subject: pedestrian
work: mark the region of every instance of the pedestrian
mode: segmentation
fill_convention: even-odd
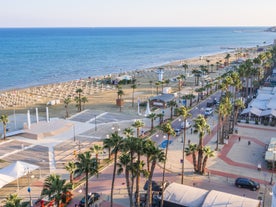
[[[251,145],[251,141],[248,141],[248,145]]]
[[[188,142],[188,146],[190,146],[190,144],[191,140],[189,138]]]
[[[239,143],[241,139],[240,135],[238,139],[239,141]]]
[[[191,134],[193,134],[193,128],[191,126],[190,132],[191,130]]]

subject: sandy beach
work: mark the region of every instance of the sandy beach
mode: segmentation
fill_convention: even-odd
[[[75,90],[81,88],[83,91],[82,95],[87,97],[88,101],[83,108],[88,109],[95,109],[105,111],[119,111],[119,107],[115,103],[117,92],[116,85],[102,84],[97,81],[106,78],[103,76],[101,77],[91,77],[59,83],[44,85],[21,89],[14,90],[2,91],[0,97],[0,108],[3,114],[10,114],[14,113],[14,109],[18,113],[25,113],[27,109],[37,108],[41,111],[45,110],[45,106],[49,106],[50,117],[65,117],[65,113],[63,101],[66,97],[70,96],[74,98],[77,95]],[[209,78],[213,79],[219,76],[225,72],[224,64],[226,55],[230,54],[230,62],[238,59],[241,54],[244,57],[252,57],[256,52],[256,48],[249,48],[247,49],[232,51],[206,56],[202,56],[189,59],[181,60],[170,63],[159,67],[164,68],[164,80],[170,79],[170,83],[163,87],[170,86],[175,93],[178,89],[177,81],[173,80],[173,79],[180,75],[186,75],[185,85],[188,92],[192,92],[191,86],[192,88],[194,85],[194,78],[192,74],[192,69],[200,69],[199,66],[202,65],[207,66],[209,63]],[[156,94],[156,89],[155,84],[158,80],[158,76],[156,73],[157,66],[153,68],[124,72],[120,74],[113,74],[109,77],[114,80],[119,76],[127,75],[135,77],[137,87],[134,94],[136,103],[138,98],[142,101],[146,100],[151,96]],[[132,108],[132,90],[130,85],[123,85],[123,90],[125,94],[123,97],[125,103],[123,111],[127,113],[136,113],[136,108]],[[70,115],[77,113],[74,100],[73,99],[69,107],[69,111]],[[188,68],[186,74],[182,64],[187,64]],[[217,71],[218,62],[220,66]]]

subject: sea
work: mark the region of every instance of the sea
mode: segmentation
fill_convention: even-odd
[[[260,46],[272,44],[276,37],[276,33],[268,32],[264,32],[265,27],[155,27],[144,27],[134,28],[128,28],[0,28],[0,91],[14,89],[22,88],[51,83],[61,82],[83,78],[119,73],[132,70],[137,70],[159,66],[175,61],[195,57],[225,52],[232,50],[232,48],[242,48]]]

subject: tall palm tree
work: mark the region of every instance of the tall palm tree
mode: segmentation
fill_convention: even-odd
[[[186,149],[185,147],[185,151],[187,155],[188,156],[192,154],[192,158],[193,162],[194,172],[198,172],[198,168],[197,163],[196,153],[198,149],[198,148],[197,144],[189,144],[189,145]]]
[[[137,87],[137,85],[136,84],[132,84],[131,86],[132,90],[132,107],[134,107],[134,92]]]
[[[48,196],[49,199],[55,201],[55,205],[58,207],[62,206],[61,205],[61,203],[65,204],[66,202],[66,197],[69,190],[72,189],[72,184],[70,183],[66,183],[66,179],[61,179],[60,175],[51,174],[46,178],[44,182],[43,187],[41,194],[41,196]]]
[[[234,103],[234,124],[237,124],[237,119],[239,110],[245,108],[245,106],[242,100],[240,99],[236,99]]]
[[[63,101],[65,105],[64,108],[65,106],[66,114],[66,118],[70,117],[69,116],[69,110],[68,109],[69,105],[71,102],[72,101],[70,96],[66,96],[68,97],[64,98],[64,101]]]
[[[74,98],[76,99],[75,100],[77,104],[78,111],[81,111],[82,107],[81,102],[81,95],[83,91],[81,88],[77,88],[79,89],[76,89],[76,92],[78,96]]]
[[[74,184],[73,183],[73,178],[76,168],[75,162],[70,161],[65,165],[65,169],[69,172],[70,178],[70,183]]]
[[[197,165],[198,169],[198,173],[202,173],[203,171],[202,167],[203,151],[204,146],[203,143],[203,138],[206,132],[209,133],[210,131],[210,127],[207,122],[203,115],[199,114],[201,115],[196,116],[198,117],[194,119],[194,126],[195,130],[199,133],[198,153],[198,163]]]
[[[167,141],[165,155],[165,159],[163,168],[162,179],[162,185],[164,185],[165,178],[166,164],[167,156],[168,152],[168,148],[170,140],[170,136],[175,136],[175,132],[171,125],[171,123],[167,122],[169,123],[164,124],[161,128],[161,129],[163,132],[163,133],[167,134]],[[164,193],[164,188],[162,188],[161,205],[161,207],[163,207],[164,199],[163,195]]]
[[[117,161],[117,157],[120,150],[123,144],[123,137],[119,136],[118,132],[114,132],[116,133],[112,133],[110,138],[107,139],[111,140],[108,142],[111,149],[111,154],[114,154],[114,163],[113,172],[111,188],[111,201],[110,206],[112,207],[113,205],[113,195],[115,180],[116,173]]]
[[[88,183],[89,175],[93,175],[98,174],[98,166],[97,162],[95,158],[92,158],[90,150],[85,152],[77,155],[77,162],[75,163],[76,167],[76,173],[85,173],[85,207],[88,207],[88,187],[89,189]]]
[[[159,91],[158,88],[159,90],[160,82],[159,81],[155,83],[156,89],[156,93],[158,96]]]
[[[125,128],[123,132],[124,136],[125,134],[127,138],[128,138],[134,135],[134,130],[130,127],[126,128]]]
[[[102,154],[103,152],[103,147],[100,145],[95,144],[91,147],[90,148],[91,152],[95,154],[96,161],[99,165],[99,158],[98,160],[99,154]]]
[[[182,68],[183,67],[185,71],[185,76],[187,73],[188,65],[186,64],[182,64]]]
[[[119,160],[117,164],[118,169],[117,172],[118,175],[122,174],[124,171],[126,181],[126,185],[128,193],[130,205],[130,207],[134,207],[133,196],[133,191],[131,179],[132,173],[131,173],[133,170],[131,164],[131,158],[129,153],[124,153],[120,155]]]
[[[203,150],[204,152],[204,157],[202,167],[202,174],[205,174],[206,167],[208,158],[213,157],[214,157],[214,152],[215,151],[211,150],[210,146],[205,146]]]
[[[225,57],[225,65],[229,65],[229,61],[231,56],[228,52],[227,55]]]
[[[2,116],[1,114],[0,121],[1,122],[3,123],[3,129],[4,137],[4,141],[6,139],[7,125],[8,121],[9,123],[8,116],[9,115],[3,114]]]
[[[141,136],[140,135],[140,128],[141,128],[145,125],[143,121],[141,120],[137,120],[131,125],[136,128],[137,132],[137,137]]]
[[[167,103],[168,107],[170,107],[170,118],[172,121],[173,117],[173,110],[175,106],[176,108],[177,104],[175,100],[172,100]]]
[[[21,201],[23,199],[19,198],[17,194],[11,194],[7,197],[6,198],[4,207],[18,207],[22,206]]]
[[[150,164],[151,162],[151,166],[148,167],[149,174],[148,175],[148,181],[147,198],[146,205],[147,207],[151,207],[152,205],[152,180],[154,173],[155,168],[158,162],[162,162],[161,163],[165,161],[165,156],[164,152],[155,145],[154,145],[152,141],[150,142],[153,144],[149,144],[145,149],[149,162]]]
[[[183,118],[184,127],[183,134],[183,140],[182,157],[182,169],[181,180],[181,184],[185,183],[184,182],[184,171],[185,155],[185,151],[186,135],[186,131],[187,127],[186,125],[188,116],[189,117],[191,117],[191,114],[190,114],[188,109],[185,107],[183,106],[178,109],[179,113]]]
[[[158,113],[160,114],[157,114],[158,119],[159,117],[159,125],[161,125],[163,123],[164,119],[164,114],[163,113]]]
[[[125,95],[123,90],[121,89],[120,89],[117,91],[118,99],[122,102],[122,96]],[[122,103],[121,102],[119,106],[120,106],[120,113],[122,108]]]
[[[154,120],[155,120],[157,116],[155,113],[151,113],[146,117],[149,118],[151,121],[151,131],[153,131],[154,125]]]
[[[83,103],[82,106],[82,110],[84,110],[84,107],[85,103],[88,103],[88,98],[84,96],[81,98],[81,103]]]

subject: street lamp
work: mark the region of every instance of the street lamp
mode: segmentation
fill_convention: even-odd
[[[116,123],[117,124],[113,124],[111,129],[115,131],[115,133],[119,133],[120,132],[120,128],[118,124]]]
[[[97,131],[97,122],[96,118],[97,120],[97,115],[94,115],[95,119],[94,117],[95,125],[95,131]]]
[[[24,167],[24,171],[25,173],[23,174],[27,175],[28,181],[28,186],[27,190],[29,194],[30,203],[30,207],[32,207],[33,206],[32,201],[31,193],[30,180],[30,170],[27,166],[25,169]],[[34,175],[31,175],[31,178],[34,178]]]

